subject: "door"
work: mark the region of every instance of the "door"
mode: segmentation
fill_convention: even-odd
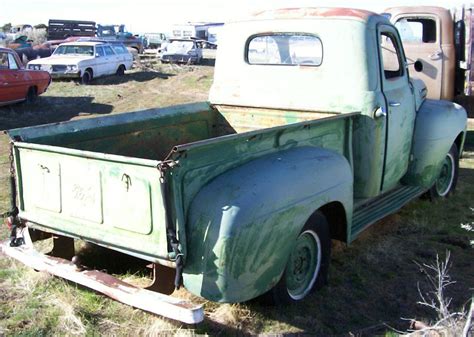
[[[106,70],[107,74],[115,74],[118,67],[118,61],[117,56],[110,46],[105,45],[103,48],[104,48],[105,53],[105,57],[107,64]]]
[[[6,52],[0,52],[0,102],[10,102],[22,100],[26,98],[29,83],[25,77],[29,76],[26,71],[22,71],[13,54]]]
[[[384,165],[384,173],[382,183],[382,192],[387,191],[396,186],[407,170],[411,149],[415,117],[415,105],[412,85],[409,82],[407,69],[405,66],[405,59],[397,31],[391,26],[380,25],[378,34],[379,40],[380,71],[381,75],[382,90],[385,98],[386,124],[386,147]]]
[[[397,19],[395,24],[400,34],[402,40],[408,63],[410,64],[410,75],[414,78],[418,78],[424,81],[428,89],[427,98],[440,99],[442,96],[443,67],[445,55],[442,48],[440,33],[440,21],[436,16],[430,15],[407,15]],[[419,60],[422,64],[422,70],[415,66],[415,62]]]
[[[95,72],[94,76],[97,77],[106,74],[107,68],[107,64],[105,52],[102,46],[96,46],[95,60],[95,67],[94,72]]]

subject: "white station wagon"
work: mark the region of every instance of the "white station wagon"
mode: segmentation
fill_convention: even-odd
[[[44,70],[49,72],[53,78],[71,78],[80,79],[83,84],[87,84],[94,78],[106,75],[116,74],[120,76],[124,74],[125,70],[131,69],[133,62],[133,57],[123,44],[108,44],[110,43],[86,41],[88,42],[72,42],[60,44],[50,57],[33,60],[28,63],[28,69],[37,70]]]

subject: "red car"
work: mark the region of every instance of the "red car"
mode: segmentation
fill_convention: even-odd
[[[29,70],[25,69],[16,53],[12,49],[4,48],[0,48],[0,106],[14,103],[22,101],[34,102],[37,96],[45,92],[51,82],[51,78],[48,72],[44,71]]]

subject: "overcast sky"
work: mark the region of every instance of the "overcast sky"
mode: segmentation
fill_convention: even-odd
[[[436,5],[451,8],[464,2],[460,0],[385,0],[362,0],[358,1],[340,0],[249,0],[228,1],[210,0],[94,0],[0,0],[0,25],[11,22],[13,24],[30,24],[47,23],[49,19],[88,20],[103,24],[126,24],[129,30],[135,33],[168,31],[170,25],[196,21],[224,22],[247,16],[252,12],[268,8],[281,8],[307,6],[324,6],[362,8],[378,12],[387,7],[413,4],[415,2],[419,5]]]

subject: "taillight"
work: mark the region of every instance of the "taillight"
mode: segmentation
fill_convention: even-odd
[[[7,225],[9,229],[13,229],[12,228],[14,224],[14,217],[12,216],[10,216],[4,219],[6,220],[4,221],[6,225]]]

